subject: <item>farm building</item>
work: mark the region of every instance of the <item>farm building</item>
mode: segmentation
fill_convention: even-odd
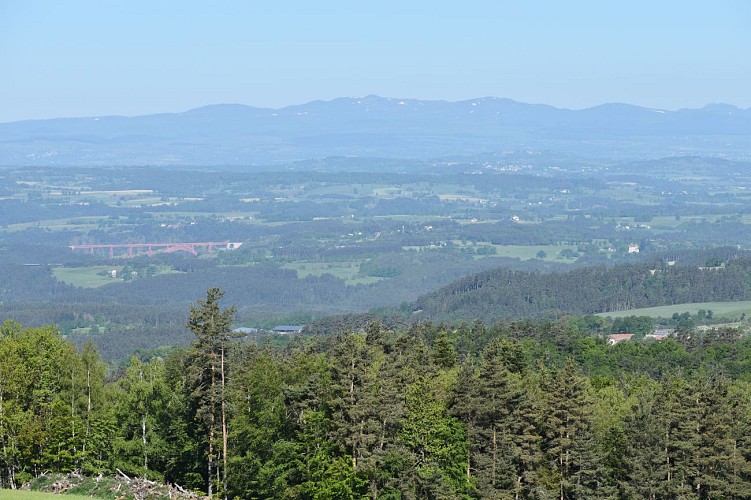
[[[282,325],[274,327],[273,332],[283,334],[295,333],[299,333],[304,327],[304,325]]]
[[[633,336],[633,334],[622,333],[620,334],[612,334],[608,335],[608,345],[614,345],[621,342],[630,340]]]

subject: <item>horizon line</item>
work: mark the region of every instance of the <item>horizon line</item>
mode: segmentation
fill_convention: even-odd
[[[456,100],[442,99],[424,99],[409,97],[388,97],[375,94],[369,94],[364,96],[344,96],[327,99],[315,99],[299,103],[288,104],[278,107],[269,107],[233,102],[223,102],[211,103],[188,108],[181,111],[159,111],[150,113],[130,114],[71,115],[40,118],[27,118],[0,122],[0,124],[7,124],[38,121],[78,119],[125,118],[134,118],[163,115],[179,115],[206,108],[226,106],[248,108],[266,111],[280,111],[290,108],[299,107],[321,102],[328,103],[340,100],[362,100],[374,98],[391,101],[407,102],[442,103],[452,104],[488,100],[509,101],[514,103],[533,106],[543,106],[565,111],[581,111],[593,109],[605,106],[624,106],[661,112],[677,112],[687,110],[699,110],[714,106],[729,106],[741,111],[749,111],[751,108],[742,108],[735,104],[722,102],[713,102],[707,103],[701,107],[684,107],[673,109],[645,106],[623,102],[604,102],[596,105],[578,108],[562,107],[540,102],[528,102],[506,97],[487,96]]]

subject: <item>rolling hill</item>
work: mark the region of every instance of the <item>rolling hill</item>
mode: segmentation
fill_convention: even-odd
[[[501,268],[476,274],[460,279],[438,291],[421,296],[413,305],[413,317],[418,320],[449,321],[481,319],[487,323],[524,318],[553,318],[568,314],[594,314],[676,304],[721,301],[742,301],[751,298],[748,282],[751,275],[751,258],[737,258],[721,268],[703,268],[695,266],[667,265],[662,262],[645,262],[612,267],[592,266],[565,272],[546,273],[515,271]]]

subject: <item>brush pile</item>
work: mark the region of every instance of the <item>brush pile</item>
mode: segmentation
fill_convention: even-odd
[[[58,494],[74,494],[116,500],[135,500],[158,499],[185,500],[199,500],[203,498],[200,494],[186,490],[178,485],[161,483],[142,478],[132,478],[118,470],[118,475],[113,477],[100,475],[96,477],[87,477],[77,472],[45,474],[26,484],[22,489],[46,492]]]

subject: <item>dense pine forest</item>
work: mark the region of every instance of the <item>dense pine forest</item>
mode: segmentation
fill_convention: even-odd
[[[78,470],[90,475],[119,473],[174,483],[224,498],[746,498],[751,494],[751,342],[733,329],[682,331],[676,339],[630,342],[608,347],[596,317],[571,317],[553,321],[500,322],[492,326],[420,323],[395,331],[375,322],[358,331],[337,335],[301,336],[281,348],[234,339],[230,328],[235,309],[220,306],[221,290],[211,289],[190,311],[187,329],[194,339],[191,345],[153,359],[132,358],[124,369],[109,374],[91,343],[78,350],[60,336],[55,327],[29,328],[6,321],[0,332],[0,487],[14,488],[45,472]]]
[[[610,267],[590,266],[565,272],[529,272],[500,268],[465,277],[435,292],[423,295],[415,302],[414,307],[418,314],[433,320],[458,320],[464,318],[480,318],[489,323],[500,319],[539,318],[554,318],[564,314],[589,314],[618,311],[647,307],[695,302],[747,300],[750,294],[751,272],[751,258],[746,256],[724,260],[715,257],[707,258],[704,265],[679,265],[663,259],[652,259],[637,263]]]

